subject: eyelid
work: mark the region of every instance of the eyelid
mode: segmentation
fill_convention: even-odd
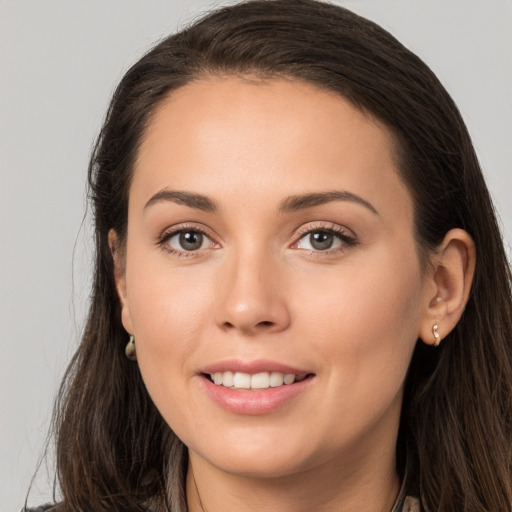
[[[342,241],[342,245],[335,248],[323,250],[319,250],[297,249],[316,255],[326,255],[338,252],[342,252],[349,247],[358,244],[357,239],[355,234],[349,229],[332,222],[316,221],[301,226],[293,235],[294,240],[291,246],[292,248],[296,248],[297,244],[304,238],[304,236],[314,232],[327,232],[339,237]]]
[[[203,225],[197,223],[185,222],[167,228],[159,234],[155,241],[158,246],[172,254],[182,257],[196,257],[208,250],[220,247],[220,244],[215,239],[217,238],[210,229]],[[200,233],[211,241],[213,246],[206,249],[199,249],[195,251],[189,251],[176,249],[167,244],[167,241],[171,239],[174,236],[185,231],[192,231]]]
[[[158,236],[155,242],[165,250],[173,254],[184,257],[196,257],[208,250],[215,248],[219,248],[220,244],[216,240],[218,237],[206,226],[199,223],[189,222],[185,222],[167,228]],[[317,255],[327,255],[332,253],[341,252],[358,243],[356,236],[351,230],[333,222],[315,221],[303,225],[294,232],[291,248],[295,248],[299,241],[306,235],[316,231],[321,231],[331,233],[341,239],[342,245],[332,249],[318,250],[299,249],[299,250]],[[179,233],[187,230],[198,232],[207,237],[212,243],[212,247],[205,249],[199,249],[195,251],[178,250],[171,247],[166,243],[168,240]]]
[[[350,230],[333,222],[315,221],[303,225],[294,233],[293,237],[296,241],[306,234],[316,231],[322,231],[331,232],[350,239],[355,239],[356,235]]]

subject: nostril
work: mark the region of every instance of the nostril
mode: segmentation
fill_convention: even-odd
[[[270,326],[274,325],[274,323],[270,321],[264,321],[260,322],[256,325],[265,326]]]

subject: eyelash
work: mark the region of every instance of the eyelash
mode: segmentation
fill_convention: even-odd
[[[330,249],[322,250],[316,250],[300,249],[310,256],[316,257],[320,257],[344,252],[358,243],[354,235],[350,234],[347,230],[337,225],[332,223],[328,226],[323,223],[318,222],[316,223],[308,224],[300,229],[295,236],[296,240],[291,246],[295,246],[308,235],[315,233],[326,233],[337,237],[341,242],[341,246]]]
[[[337,237],[341,242],[341,246],[332,249],[320,250],[299,249],[311,256],[318,257],[335,253],[340,253],[345,251],[358,243],[355,237],[342,228],[335,224],[331,224],[327,226],[323,223],[314,223],[305,226],[298,231],[294,236],[295,240],[291,246],[295,246],[308,235],[315,233],[326,233]],[[210,240],[213,245],[217,245],[213,241],[211,235],[204,229],[195,225],[180,225],[169,231],[164,232],[157,240],[157,245],[169,253],[180,258],[188,258],[200,256],[201,250],[190,251],[173,249],[168,243],[170,239],[179,234],[188,232],[199,233]]]
[[[181,258],[189,258],[198,257],[201,251],[199,250],[194,251],[178,250],[171,247],[168,243],[170,239],[179,234],[188,232],[199,233],[210,240],[215,246],[215,242],[212,241],[212,237],[206,230],[194,225],[179,225],[164,233],[158,238],[157,243],[161,248],[174,256]]]

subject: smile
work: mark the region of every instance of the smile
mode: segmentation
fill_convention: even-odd
[[[235,359],[230,359],[216,362],[201,368],[197,375],[199,379],[200,387],[211,400],[227,412],[239,415],[258,415],[272,413],[308,394],[308,390],[313,388],[317,374],[304,368],[296,367],[270,360],[258,360],[246,361]]]
[[[232,389],[255,390],[281,387],[285,385],[290,385],[296,382],[300,382],[306,378],[308,374],[299,374],[275,372],[261,372],[253,374],[238,372],[226,371],[224,372],[215,372],[209,375],[211,381],[217,385]]]

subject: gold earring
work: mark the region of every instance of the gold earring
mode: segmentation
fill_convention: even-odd
[[[130,334],[129,340],[125,348],[125,354],[128,359],[132,361],[136,361],[137,360],[135,344],[134,336]]]
[[[439,328],[438,324],[436,324],[432,327],[432,331],[434,338],[434,345],[435,347],[439,346],[442,340],[438,332],[438,328]]]

